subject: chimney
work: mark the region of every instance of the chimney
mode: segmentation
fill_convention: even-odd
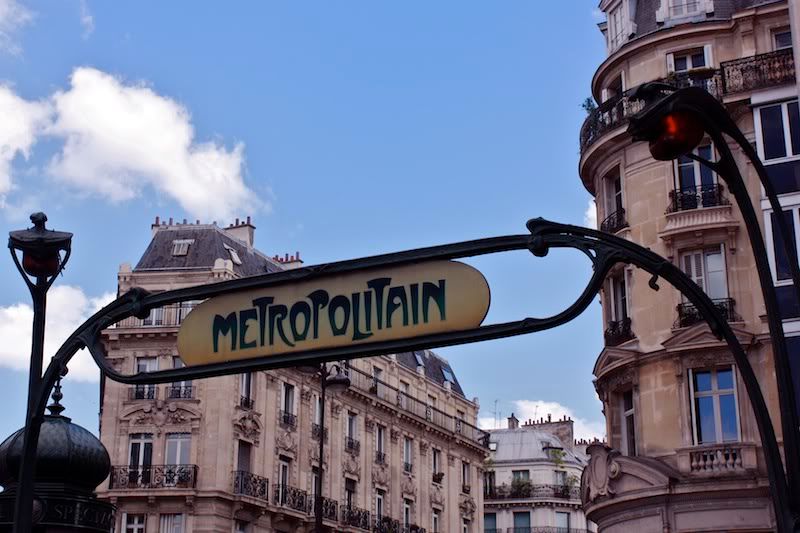
[[[287,252],[283,257],[276,255],[272,258],[279,263],[280,263],[284,270],[290,270],[298,268],[302,266],[303,262],[300,258],[300,254],[298,250],[295,255],[289,255]]]
[[[519,420],[515,417],[516,416],[512,413],[510,417],[508,417],[508,429],[518,429],[519,427]]]
[[[239,218],[235,218],[235,223],[224,229],[224,232],[231,237],[238,240],[244,244],[249,248],[252,248],[254,243],[254,232],[256,228],[250,221],[250,217],[247,217],[246,221],[242,222]]]

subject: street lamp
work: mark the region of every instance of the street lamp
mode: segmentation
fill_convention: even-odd
[[[23,453],[20,469],[15,505],[15,532],[27,532],[31,530],[33,509],[33,480],[39,435],[44,413],[36,409],[37,400],[41,394],[45,319],[46,309],[46,294],[60,272],[64,269],[71,252],[72,233],[49,230],[44,227],[48,217],[43,213],[38,211],[30,216],[33,228],[9,232],[9,248],[15,264],[31,293],[34,311],[26,420],[23,436]],[[23,255],[20,261],[18,254]]]
[[[775,362],[775,371],[781,419],[785,465],[785,475],[778,450],[772,450],[764,443],[764,451],[771,482],[777,523],[781,531],[789,530],[792,523],[797,524],[800,513],[800,440],[798,434],[798,416],[782,322],[764,240],[758,219],[743,178],[726,139],[726,135],[735,141],[754,167],[771,206],[780,233],[785,236],[791,234],[775,191],[755,150],[719,101],[702,88],[692,87],[680,89],[658,82],[643,84],[631,96],[644,101],[645,107],[630,119],[628,130],[634,140],[648,141],[651,154],[657,160],[668,161],[684,156],[697,161],[715,172],[724,180],[739,206],[752,248],[764,300]],[[785,237],[783,243],[789,261],[795,290],[800,301],[800,271],[796,249]],[[693,153],[707,132],[720,154],[719,161],[709,161]],[[755,409],[755,416],[767,421],[768,414]]]
[[[323,466],[325,434],[325,422],[324,415],[325,411],[326,391],[337,393],[346,391],[351,385],[350,379],[341,369],[340,365],[334,364],[331,369],[324,363],[317,366],[300,366],[299,371],[319,376],[321,390],[319,416],[319,458],[318,475],[315,481],[314,495],[315,533],[323,533],[323,499],[322,494]]]

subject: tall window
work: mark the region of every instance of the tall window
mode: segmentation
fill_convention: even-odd
[[[403,525],[406,529],[411,525],[411,515],[412,501],[408,499],[404,499],[403,510]]]
[[[765,164],[768,177],[779,194],[798,191],[800,186],[800,113],[797,100],[772,104],[761,107],[754,113],[758,154]]]
[[[295,412],[294,399],[295,387],[288,383],[283,383],[282,388],[281,406],[281,410],[289,414],[294,414]]]
[[[125,514],[125,533],[145,533],[145,527],[146,515],[142,514]]]
[[[184,514],[162,514],[160,517],[160,525],[159,529],[160,533],[182,533],[186,532]]]
[[[153,435],[149,433],[136,433],[129,435],[129,483],[135,486],[141,484],[146,485],[150,483],[153,451]]]
[[[604,177],[605,201],[605,216],[607,217],[616,212],[620,212],[623,208],[623,193],[621,183],[621,175],[618,167],[617,167]]]
[[[384,507],[385,493],[382,489],[377,489],[376,492],[375,509],[376,507],[376,515],[379,521],[384,515],[385,511]]]
[[[356,484],[355,480],[346,477],[345,482],[345,504],[347,509],[351,509],[355,504]]]
[[[440,512],[437,508],[432,511],[432,528],[431,528],[433,533],[440,533],[441,529],[440,530],[441,525],[440,520]]]
[[[566,479],[566,471],[561,470],[557,470],[555,471],[554,472],[554,484],[560,486],[564,486],[567,484]]]
[[[137,357],[135,363],[135,368],[137,373],[153,372],[158,370],[158,357]],[[155,399],[156,391],[156,385],[152,384],[147,384],[143,385],[136,385],[134,389],[135,399]]]
[[[624,8],[625,1],[622,1],[608,13],[608,37],[609,47],[611,51],[615,50],[625,42],[625,35]]]
[[[351,439],[357,439],[357,414],[352,412],[348,412],[347,419],[347,437]]]
[[[410,396],[410,387],[409,383],[400,380],[400,385],[398,395],[398,403],[401,408],[407,408],[409,400],[408,399]]]
[[[404,467],[404,471],[411,472],[413,467],[413,440],[408,437],[404,437],[403,454]]]
[[[512,481],[518,481],[516,482],[525,481],[529,481],[530,477],[530,470],[512,470]]]
[[[240,404],[241,406],[249,409],[253,407],[252,390],[252,380],[253,374],[249,372],[240,375]]]
[[[471,483],[470,468],[470,463],[462,460],[461,467],[462,490],[468,491]]]
[[[566,512],[556,512],[556,526],[557,530],[568,531],[571,526],[570,523],[570,513]]]
[[[720,200],[718,196],[716,174],[707,167],[685,156],[680,156],[674,164],[676,194],[675,199],[674,211],[716,206],[720,204]],[[713,162],[713,148],[711,144],[705,144],[695,149],[693,153],[697,156]]]
[[[251,459],[252,445],[246,441],[238,440],[237,457],[237,470],[245,472],[251,472]]]
[[[628,318],[628,303],[626,281],[625,271],[623,270],[617,274],[609,277],[609,289],[611,296],[610,308],[611,320],[619,322]]]
[[[320,425],[322,418],[322,414],[321,395],[315,395],[314,398],[313,407],[314,423]]]
[[[316,488],[319,481],[319,468],[313,465],[312,470],[312,479],[311,488],[312,498],[312,502],[316,500]]]
[[[183,380],[185,381],[173,382],[171,387],[169,389],[169,398],[192,398],[192,380]],[[172,365],[174,369],[183,368],[185,365],[179,356],[173,356],[172,361]]]
[[[166,438],[165,455],[166,465],[172,466],[183,465],[187,465],[191,463],[190,455],[191,449],[191,433],[167,433]],[[175,475],[176,480],[181,476]]]
[[[493,532],[497,530],[497,522],[496,513],[484,513],[484,531],[491,531]]]
[[[693,369],[689,371],[692,405],[692,412],[694,440],[697,445],[727,442],[734,442],[739,440],[739,433],[738,410],[736,397],[735,376],[732,366],[725,366],[711,369]]]
[[[281,503],[285,503],[285,497],[287,493],[287,488],[290,484],[290,470],[291,458],[284,456],[279,456],[279,483],[283,488],[281,498]]]
[[[698,13],[700,10],[700,0],[669,0],[670,12],[669,10],[670,17],[675,18],[692,15]]]
[[[629,389],[621,394],[621,406],[620,404],[622,437],[621,450],[624,455],[632,456],[636,456],[636,441],[633,390]]]
[[[774,277],[777,282],[791,282],[791,272],[789,258],[786,253],[783,237],[779,230],[778,222],[776,213],[772,212],[767,222],[771,229],[772,242],[771,255]],[[796,237],[796,230],[798,214],[797,207],[783,209],[783,216],[785,221],[789,229],[789,233],[787,239],[791,245],[791,249],[797,250]]]
[[[513,512],[513,527],[521,530],[528,531],[528,528],[530,528],[530,513],[527,511],[523,512]]]
[[[681,257],[681,269],[712,299],[723,299],[728,297],[727,278],[722,245],[716,247],[702,250],[696,250],[683,253]]]
[[[441,451],[436,448],[432,448],[432,470],[434,474],[441,472]]]

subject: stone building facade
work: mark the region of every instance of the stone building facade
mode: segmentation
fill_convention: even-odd
[[[581,507],[579,479],[589,459],[585,452],[586,443],[575,441],[573,437],[573,421],[566,417],[560,420],[552,420],[550,416],[539,420],[529,420],[522,424],[512,413],[507,428],[489,431],[490,456],[485,465],[484,480],[484,533],[587,533],[595,530],[593,524],[588,523]]]
[[[488,452],[487,434],[475,426],[478,404],[466,398],[449,363],[434,353],[423,351],[349,361],[343,365],[352,381],[348,391],[327,396],[325,413],[319,413],[319,379],[294,369],[263,372],[160,385],[131,387],[107,380],[102,383],[100,436],[112,459],[112,474],[98,494],[118,507],[116,531],[123,533],[244,532],[299,532],[313,530],[313,493],[319,464],[318,439],[326,439],[323,486],[325,526],[330,531],[478,532],[482,521],[482,463]],[[118,275],[119,293],[138,286],[154,292],[276,271],[301,265],[299,255],[268,258],[253,248],[254,227],[249,219],[222,229],[214,225],[162,222],[155,220],[152,240],[135,268],[122,264]],[[128,319],[102,334],[109,361],[118,369],[130,372],[180,367],[176,346],[178,327],[196,302],[154,310],[147,319]]]
[[[581,130],[579,171],[583,184],[596,199],[600,229],[630,240],[661,254],[688,273],[718,305],[748,353],[781,439],[774,366],[764,307],[752,251],[739,212],[718,177],[687,157],[669,163],[653,160],[646,143],[633,143],[626,131],[629,116],[642,108],[630,91],[642,83],[657,80],[704,87],[727,107],[737,124],[756,147],[790,217],[795,239],[800,233],[798,214],[800,207],[800,120],[793,43],[797,43],[796,8],[783,0],[602,0],[599,7],[608,17],[599,27],[606,38],[608,55],[594,75],[591,90],[598,107],[590,112]],[[772,531],[774,523],[763,456],[750,404],[730,353],[709,331],[694,307],[664,282],[657,293],[648,286],[649,274],[622,266],[609,274],[602,295],[606,343],[595,364],[596,388],[604,406],[609,446],[589,446],[590,463],[582,479],[582,497],[587,515],[604,532],[633,531]],[[762,227],[766,239],[793,362],[800,362],[800,308],[793,298],[784,255],[772,233],[772,216],[754,172],[739,150],[734,150],[754,205],[763,212]],[[707,138],[697,149],[697,155],[714,160],[715,148]]]

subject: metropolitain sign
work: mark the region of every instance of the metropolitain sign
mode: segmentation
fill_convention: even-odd
[[[425,335],[479,328],[488,311],[490,302],[489,286],[481,273],[468,265],[453,261],[432,261],[393,268],[361,271],[218,296],[199,304],[184,320],[178,333],[178,353],[187,366],[286,354],[302,351],[346,346],[361,343],[408,339]]]

